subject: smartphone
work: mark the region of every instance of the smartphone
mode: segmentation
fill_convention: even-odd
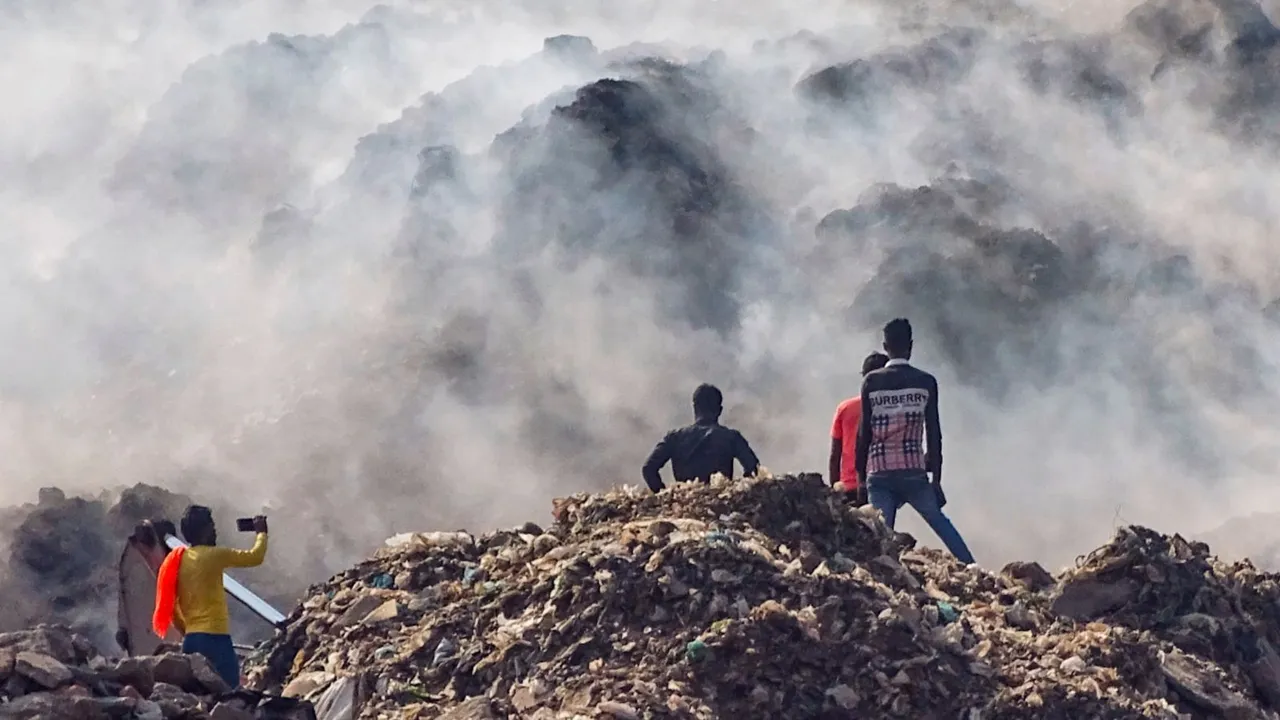
[[[254,532],[254,518],[238,518],[236,521],[236,527],[239,532]]]

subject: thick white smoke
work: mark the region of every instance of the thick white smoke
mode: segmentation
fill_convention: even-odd
[[[1124,23],[1134,3],[879,3],[580,2],[549,9],[501,4],[120,2],[85,7],[17,1],[0,9],[0,243],[7,257],[0,321],[0,503],[29,502],[41,485],[86,492],[143,481],[166,485],[237,515],[270,508],[279,538],[275,560],[312,579],[352,562],[393,531],[543,521],[553,495],[639,481],[639,464],[663,431],[686,420],[691,388],[712,381],[726,391],[726,423],[740,427],[772,470],[824,470],[832,410],[858,387],[861,357],[878,346],[877,326],[900,313],[917,322],[917,362],[940,375],[950,511],[984,565],[1022,557],[1063,564],[1127,521],[1193,533],[1274,504],[1277,333],[1261,311],[1275,296],[1275,139],[1224,110],[1237,102],[1274,114],[1264,96],[1234,97],[1222,79],[1243,77],[1228,47],[1241,15],[1206,2],[1166,3],[1208,23],[1203,58],[1178,61]],[[985,257],[938,224],[898,218],[878,184],[956,186],[975,178],[993,196],[962,212],[1002,234]],[[1062,281],[1031,320],[979,298],[1014,298],[1029,281],[1007,244],[1040,232],[1064,253]],[[856,90],[838,102],[804,82],[816,71],[863,59]],[[862,225],[815,233],[824,216],[863,204]],[[574,92],[600,79],[633,80],[642,88],[580,97]],[[936,542],[907,512],[901,527]],[[949,32],[930,53],[921,43]]]

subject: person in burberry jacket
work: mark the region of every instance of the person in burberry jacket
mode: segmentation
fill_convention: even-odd
[[[893,529],[899,507],[908,503],[919,513],[951,553],[966,564],[974,561],[969,549],[949,518],[941,511],[947,500],[942,490],[942,438],[938,407],[938,385],[934,376],[909,364],[914,342],[908,319],[898,317],[885,325],[883,347],[890,360],[884,367],[865,375],[861,391],[862,414],[856,443],[855,466],[859,486],[867,488],[869,503],[883,514],[886,524]]]

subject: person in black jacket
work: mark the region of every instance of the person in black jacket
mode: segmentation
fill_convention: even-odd
[[[966,544],[950,520],[941,510],[946,501],[942,488],[942,437],[940,425],[937,381],[933,375],[912,366],[909,361],[913,347],[912,329],[908,320],[899,317],[884,326],[884,349],[890,358],[885,367],[865,375],[861,391],[862,412],[855,451],[855,466],[860,486],[868,487],[869,502],[883,514],[887,526],[894,527],[897,511],[903,504],[911,504],[957,558],[966,563],[974,561]]]
[[[733,477],[733,465],[735,458],[743,465],[744,476],[755,476],[759,466],[758,460],[742,433],[719,423],[723,400],[721,391],[713,385],[701,384],[692,395],[695,423],[669,432],[656,445],[643,466],[643,477],[650,489],[656,493],[666,488],[660,476],[660,469],[670,460],[676,482],[697,481],[708,482],[713,474],[718,472],[729,478]]]

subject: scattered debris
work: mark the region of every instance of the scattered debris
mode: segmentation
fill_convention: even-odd
[[[0,530],[11,534],[7,561],[8,579],[0,588],[0,602],[7,610],[0,619],[0,630],[16,630],[48,622],[66,624],[99,642],[115,633],[114,613],[100,612],[101,607],[113,608],[118,592],[118,560],[123,543],[140,520],[169,516],[175,519],[189,501],[159,488],[140,484],[114,497],[108,493],[98,498],[68,497],[58,488],[43,488],[38,503],[7,510]]]
[[[269,696],[258,692],[243,690],[231,691],[203,657],[173,654],[108,661],[85,639],[63,626],[43,625],[31,630],[0,634],[0,719],[25,718],[45,720],[92,720],[114,718],[133,718],[140,720],[316,720],[315,710],[309,702]]]
[[[1246,563],[1223,565],[1203,546],[1133,526],[1057,578],[1035,564],[1012,564],[998,574],[960,564],[944,552],[916,547],[912,537],[889,530],[873,509],[843,506],[816,475],[681,485],[656,496],[630,488],[558,499],[552,528],[525,527],[476,536],[461,533],[402,535],[371,559],[315,588],[250,676],[255,687],[313,699],[327,720],[389,716],[432,718],[539,718],[887,717],[1082,718],[1274,717],[1280,695],[1280,585]],[[368,579],[394,577],[392,588]]]

